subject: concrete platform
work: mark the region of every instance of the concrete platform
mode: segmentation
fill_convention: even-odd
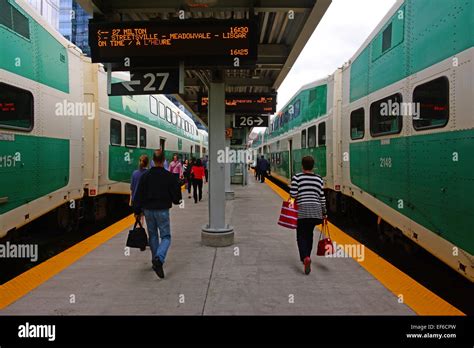
[[[352,258],[324,258],[313,256],[313,272],[308,276],[304,275],[299,261],[294,231],[276,225],[281,205],[281,198],[266,184],[256,183],[251,177],[249,187],[233,186],[236,200],[226,201],[227,222],[235,227],[235,245],[219,249],[201,245],[201,226],[207,223],[207,185],[205,185],[203,202],[196,204],[185,195],[185,208],[172,208],[172,242],[165,267],[166,278],[162,280],[157,278],[151,267],[149,250],[142,252],[135,249],[126,257],[124,248],[128,229],[114,237],[0,312],[3,315],[225,315],[414,315],[414,311],[404,304]],[[76,303],[70,302],[73,294]]]

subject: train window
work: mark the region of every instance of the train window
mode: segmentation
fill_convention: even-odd
[[[146,129],[142,128],[140,128],[140,147],[142,148],[146,148],[147,144],[147,133]]]
[[[176,112],[173,111],[172,114],[172,123],[176,125],[177,123],[177,116]]]
[[[365,113],[364,108],[360,108],[352,112],[350,118],[350,122],[351,138],[352,140],[361,139],[364,137],[365,131],[364,123]]]
[[[2,0],[0,3],[0,24],[4,25],[18,34],[28,39],[30,38],[29,20],[20,11],[15,8],[6,0]]]
[[[302,130],[301,135],[301,147],[302,149],[306,148],[306,129],[304,130]]]
[[[150,112],[154,115],[158,116],[158,103],[157,99],[154,96],[150,96],[149,102],[150,104]]]
[[[308,148],[312,148],[316,147],[316,126],[311,126],[313,127],[308,128]]]
[[[293,118],[297,118],[300,114],[301,106],[301,101],[299,98],[294,104],[294,111]]]
[[[31,92],[2,83],[0,83],[0,127],[27,131],[31,131],[33,129],[34,117],[34,98]]]
[[[318,127],[318,146],[325,146],[326,144],[326,123],[324,122],[322,123],[320,123]]]
[[[188,132],[189,130],[189,124],[186,120],[185,122],[185,131]]]
[[[170,124],[172,121],[172,112],[170,108],[168,107],[166,107],[166,119]]]
[[[137,135],[138,127],[134,125],[127,123],[125,125],[125,146],[136,147],[138,142]]]
[[[159,102],[159,117],[163,119],[165,119],[165,105],[163,103]]]
[[[400,111],[401,110],[402,96],[401,94],[396,94],[372,103],[370,107],[370,132],[373,137],[391,134],[397,134],[401,132],[402,128],[402,119]]]
[[[115,119],[111,119],[110,122],[110,144],[112,145],[116,145],[120,146],[121,144],[121,139],[122,135],[121,130],[121,122]]]
[[[382,53],[383,53],[390,49],[392,45],[392,23],[390,23],[388,27],[383,31],[382,44]]]
[[[413,121],[413,125],[416,130],[421,130],[426,129],[443,127],[447,125],[449,118],[449,81],[447,77],[442,77],[416,87],[413,94],[413,101],[414,105],[419,105],[418,115],[415,114]]]

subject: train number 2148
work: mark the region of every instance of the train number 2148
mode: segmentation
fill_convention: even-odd
[[[392,158],[390,157],[383,157],[381,158],[380,159],[380,167],[383,168],[392,168]]]

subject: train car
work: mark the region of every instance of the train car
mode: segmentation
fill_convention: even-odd
[[[262,152],[269,148],[273,175],[287,183],[303,155],[310,154],[316,159],[316,172],[324,176],[330,210],[355,213],[357,204],[361,204],[378,216],[380,231],[393,237],[404,235],[437,257],[469,280],[474,281],[474,239],[470,230],[470,208],[473,204],[474,191],[473,158],[470,154],[474,151],[474,123],[472,101],[474,94],[473,78],[474,70],[474,2],[468,1],[399,0],[351,60],[327,79],[318,81],[302,88],[273,120],[268,139],[255,146]],[[326,86],[326,100],[322,92],[319,101],[327,107],[311,108],[309,94],[317,87]],[[297,118],[305,109],[309,110],[309,121]]]
[[[80,219],[99,220],[115,209],[117,203],[128,202],[131,172],[137,168],[139,155],[145,153],[151,156],[154,149],[163,148],[168,162],[176,152],[181,158],[201,157],[208,140],[198,130],[193,120],[163,95],[125,96],[107,96],[106,75],[101,65],[93,64],[78,49],[54,30],[23,1],[0,0],[0,47],[6,47],[0,58],[0,238],[49,212],[55,226],[67,231],[76,228]],[[114,81],[128,79],[122,72],[114,75]]]
[[[82,59],[80,51],[69,47],[70,43],[54,30],[23,1],[14,1],[0,0],[0,44],[2,48],[0,56],[0,237],[5,236],[8,232],[26,224],[49,211],[71,200],[80,199],[83,195],[82,160],[83,129],[81,117],[68,116],[71,109],[67,102],[83,102]]]
[[[389,234],[401,232],[470,280],[474,281],[474,239],[472,235],[472,207],[474,203],[474,159],[471,154],[474,150],[473,84],[474,64],[474,2],[468,1],[405,0],[397,3],[343,70],[342,152],[343,182],[342,192],[366,206],[388,224]]]
[[[335,188],[336,185],[340,185],[333,173],[336,166],[333,162],[335,158],[334,154],[335,144],[334,130],[336,126],[334,114],[340,109],[338,102],[340,102],[340,85],[341,73],[339,71],[329,77],[304,86],[296,93],[271,122],[271,126],[266,141],[264,138],[263,153],[270,158],[272,176],[283,182],[289,183],[293,175],[301,170],[301,160],[304,156],[311,155],[315,160],[315,172],[324,178],[326,187]]]

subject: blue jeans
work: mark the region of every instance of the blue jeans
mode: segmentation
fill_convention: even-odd
[[[149,240],[149,244],[151,249],[152,255],[152,259],[158,258],[163,264],[165,261],[166,255],[170,245],[171,240],[170,227],[169,209],[151,210],[145,209],[144,213],[146,220],[148,230]],[[158,237],[158,231],[160,236],[161,242]]]

